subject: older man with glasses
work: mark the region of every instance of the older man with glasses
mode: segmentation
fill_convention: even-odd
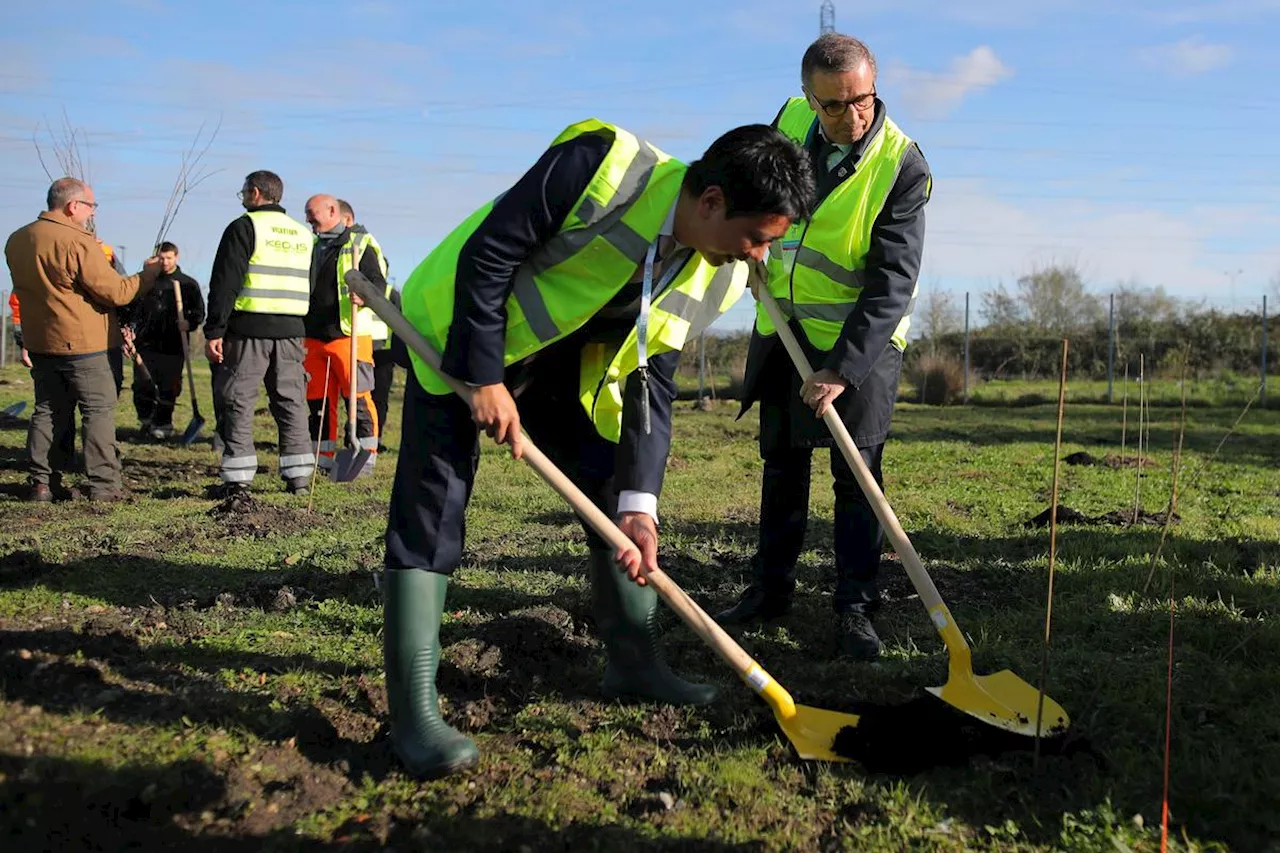
[[[812,450],[833,445],[821,417],[834,404],[877,482],[881,482],[881,458],[891,419],[920,268],[924,234],[924,209],[932,189],[929,169],[917,146],[890,118],[876,91],[876,61],[866,44],[843,34],[824,34],[808,48],[801,62],[802,96],[788,100],[773,125],[808,150],[818,175],[818,204],[809,221],[796,222],[770,252],[768,290],[779,303],[816,373],[802,384],[767,314],[760,306],[747,360],[743,411],[760,401],[760,451],[764,462],[759,540],[751,583],[738,603],[717,617],[723,624],[747,625],[782,616],[789,610],[796,585],[795,571],[807,527]],[[861,660],[875,660],[882,646],[870,619],[879,602],[877,577],[884,534],[844,457],[833,447],[835,584],[836,644],[840,653]]]
[[[4,249],[15,290],[22,306],[24,347],[29,351],[36,404],[29,428],[27,444],[32,501],[50,501],[60,487],[62,474],[71,465],[61,442],[55,441],[55,426],[69,424],[78,405],[83,419],[83,441],[90,500],[105,501],[120,499],[122,482],[114,419],[118,393],[106,352],[113,311],[151,287],[161,267],[158,258],[149,258],[138,275],[124,276],[115,271],[87,226],[98,206],[91,186],[77,179],[65,177],[53,182],[47,193],[47,208],[35,221],[11,234]]]

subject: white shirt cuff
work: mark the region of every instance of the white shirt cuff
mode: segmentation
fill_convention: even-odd
[[[657,496],[651,493],[629,490],[622,490],[619,495],[617,513],[630,512],[642,512],[651,516],[656,524],[658,523],[657,504]]]

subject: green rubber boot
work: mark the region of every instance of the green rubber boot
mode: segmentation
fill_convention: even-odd
[[[609,655],[601,689],[608,698],[634,697],[675,705],[708,705],[716,699],[718,692],[714,686],[689,682],[674,673],[663,659],[659,645],[660,631],[657,622],[658,596],[651,586],[636,586],[616,565],[611,552],[591,550],[589,560],[595,620]]]
[[[448,576],[416,569],[388,570],[383,573],[384,620],[384,657],[393,749],[409,773],[415,777],[436,778],[464,770],[478,763],[479,752],[474,742],[450,726],[440,715],[435,680],[440,657],[439,629],[448,583]]]

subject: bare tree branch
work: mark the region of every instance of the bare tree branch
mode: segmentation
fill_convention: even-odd
[[[172,188],[154,244],[155,250],[164,242],[186,196],[203,182],[221,170],[208,170],[202,166],[202,161],[216,138],[220,129],[222,119],[220,115],[217,123],[201,147],[201,142],[205,128],[205,122],[200,125],[191,144],[181,157],[179,173]]]

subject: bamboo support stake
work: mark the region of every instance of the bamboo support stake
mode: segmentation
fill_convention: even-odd
[[[1052,609],[1057,551],[1056,542],[1058,498],[1059,493],[1061,447],[1065,405],[1069,340],[1064,337],[1062,344],[1060,377],[1056,433],[1054,451],[1050,508],[1050,543],[1048,573],[1048,582],[1037,710],[1034,762],[1038,767],[1039,761],[1044,700],[1048,674],[1048,660],[1051,632]]]

